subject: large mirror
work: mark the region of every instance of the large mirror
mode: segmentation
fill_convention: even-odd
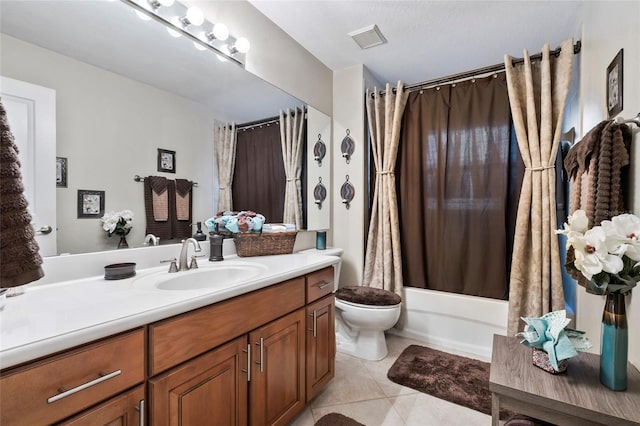
[[[222,62],[214,52],[196,49],[193,42],[184,37],[172,38],[161,23],[141,20],[130,6],[118,1],[21,1],[3,0],[0,4],[0,72],[2,76],[55,90],[55,155],[64,159],[65,173],[64,185],[54,183],[42,190],[55,191],[57,219],[50,236],[57,239],[54,251],[43,254],[79,253],[115,249],[118,243],[116,235],[108,239],[97,218],[78,217],[78,190],[102,192],[105,211],[132,210],[135,216],[132,230],[127,238],[132,246],[142,246],[145,232],[143,185],[134,180],[134,176],[164,175],[169,178],[187,179],[197,183],[193,193],[193,221],[208,219],[214,212],[217,180],[213,147],[214,126],[226,122],[249,122],[277,115],[279,110],[302,105],[301,101],[270,85],[231,61]],[[175,152],[175,173],[158,172],[158,149]]]

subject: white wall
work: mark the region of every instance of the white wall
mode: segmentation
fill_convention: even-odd
[[[332,185],[334,195],[332,225],[333,245],[343,249],[340,285],[345,286],[361,285],[364,265],[364,246],[366,238],[365,230],[368,226],[367,187],[366,171],[367,153],[365,134],[365,111],[363,99],[364,91],[364,68],[361,64],[343,70],[335,71],[333,81],[333,108]],[[342,157],[340,146],[348,128],[355,143],[355,149],[349,165]],[[355,195],[348,210],[341,201],[340,189],[349,174],[349,182],[354,186]]]
[[[640,39],[640,2],[585,2],[584,9],[581,62],[582,136],[599,122],[607,117],[606,100],[606,68],[620,49],[624,48],[623,110],[620,115],[626,118],[632,118],[640,112],[640,47],[638,43]],[[586,293],[584,289],[579,288],[577,298],[577,328],[586,332],[594,344],[593,352],[599,353],[600,332],[604,298]],[[627,298],[627,311],[629,327],[629,360],[640,368],[640,288],[636,288],[631,296]],[[636,127],[634,139],[631,145],[631,209],[636,215],[640,213],[640,139]]]
[[[213,188],[214,172],[213,149],[213,117],[203,105],[5,35],[0,38],[2,53],[1,75],[56,89],[57,127],[57,156],[68,158],[68,188],[57,188],[58,253],[77,253],[117,248],[118,236],[107,238],[97,219],[77,219],[77,189],[106,191],[106,211],[129,209],[135,213],[134,227],[127,238],[131,247],[142,245],[145,229],[143,185],[133,180],[134,175],[164,175],[169,178],[185,178],[198,182],[199,186],[194,189],[193,216],[195,221],[206,219],[213,214]],[[176,174],[157,173],[157,147],[176,151]]]

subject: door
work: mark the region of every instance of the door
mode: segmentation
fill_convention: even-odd
[[[61,423],[60,426],[144,426],[144,419],[145,415],[144,404],[144,384],[139,386],[118,396],[114,397],[103,403],[71,419]]]
[[[305,408],[305,309],[301,308],[250,333],[249,339],[252,346],[252,371],[250,385],[250,424],[255,426],[286,425]]]
[[[307,306],[307,336],[306,340],[307,344],[307,370],[306,379],[307,383],[306,396],[308,402],[331,381],[335,374],[335,314],[334,295],[332,294]]]
[[[0,94],[16,144],[19,150],[19,157],[21,164],[21,172],[33,225],[36,230],[36,238],[42,256],[57,255],[56,238],[56,128],[55,90],[5,77],[0,77]]]
[[[210,351],[167,372],[149,381],[150,420],[149,424],[156,426],[172,425],[207,426],[213,425],[238,426],[247,424],[248,385],[247,368],[248,360],[246,334],[216,349]]]

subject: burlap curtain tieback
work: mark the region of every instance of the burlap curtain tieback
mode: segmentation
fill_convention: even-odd
[[[555,169],[555,165],[549,165],[551,166],[535,167],[529,168],[525,168],[526,171],[542,171],[550,169]]]

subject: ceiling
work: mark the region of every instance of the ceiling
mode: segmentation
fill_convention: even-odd
[[[380,83],[403,81],[410,84],[429,80],[502,62],[505,53],[522,58],[523,49],[527,48],[531,54],[539,52],[547,41],[553,50],[568,38],[579,36],[583,3],[578,1],[427,1],[369,0],[365,1],[269,0],[248,0],[260,11],[333,71],[363,63]],[[376,23],[388,42],[362,51],[347,33]]]

